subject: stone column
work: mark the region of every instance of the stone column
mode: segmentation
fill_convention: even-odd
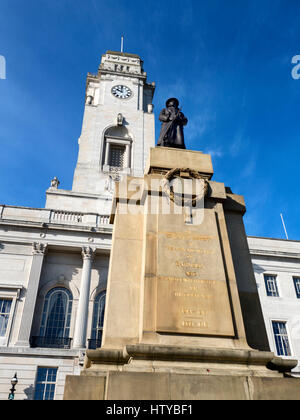
[[[126,144],[126,168],[130,168],[130,144]]]
[[[31,268],[26,292],[24,305],[18,339],[15,345],[18,346],[28,347],[30,346],[29,342],[36,301],[42,267],[44,258],[47,248],[47,244],[39,243],[33,243],[32,253],[33,255]]]
[[[105,165],[109,165],[109,157],[110,143],[107,139],[106,141],[105,157],[104,164]]]
[[[82,250],[83,263],[82,272],[79,301],[77,312],[75,327],[73,344],[73,348],[86,348],[87,323],[88,319],[88,312],[89,302],[90,288],[91,274],[92,264],[95,252],[95,250],[89,247],[83,247]]]

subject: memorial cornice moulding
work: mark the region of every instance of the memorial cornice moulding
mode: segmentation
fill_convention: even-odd
[[[268,367],[269,369],[281,372],[289,372],[297,365],[297,360],[291,359],[285,359],[275,356],[273,352],[265,351],[235,349],[213,348],[197,348],[187,347],[152,345],[127,345],[118,350],[108,349],[87,350],[88,361],[86,360],[85,369],[94,364],[109,363],[116,363],[120,365],[128,364],[130,360],[134,359],[138,360],[169,361],[203,363],[214,363],[218,362],[235,365],[236,364]]]

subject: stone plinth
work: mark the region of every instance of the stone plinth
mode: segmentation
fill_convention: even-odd
[[[141,401],[146,400],[160,400],[164,401],[177,400],[243,400],[299,400],[299,385],[297,379],[289,378],[269,378],[234,376],[212,376],[208,373],[203,375],[162,373],[138,372],[120,372],[108,371],[107,378],[90,376],[89,377],[79,376],[67,377],[66,386],[65,400],[127,400]],[[284,387],[281,386],[284,380]]]
[[[119,185],[116,192],[111,220],[115,222],[108,285],[107,306],[102,345],[105,348],[122,348],[125,344],[150,343],[157,345],[170,345],[248,349],[234,270],[223,205],[227,199],[227,195],[224,184],[210,181],[213,170],[210,156],[198,152],[166,148],[150,149],[150,156],[144,180],[129,178]],[[204,219],[199,223],[195,223],[187,217],[187,208],[178,205],[168,198],[164,190],[165,174],[183,161],[182,176],[189,178],[189,173],[183,171],[188,169],[197,173],[209,184],[202,208],[196,210]],[[241,197],[235,197],[242,209],[238,207],[237,211],[244,212],[245,208]],[[122,313],[121,317],[115,317],[117,312]]]
[[[147,164],[145,170],[145,174],[163,172],[169,169],[174,168],[188,168],[193,169],[197,171],[206,177],[210,179],[213,174],[213,168],[211,158],[211,156],[200,152],[195,151],[164,147],[158,147],[154,148],[151,148]]]
[[[113,240],[110,263],[102,348],[88,351],[82,376],[94,376],[105,377],[105,392],[99,392],[100,399],[257,399],[263,386],[263,381],[268,380],[270,393],[263,394],[274,400],[279,394],[284,398],[289,394],[280,394],[280,385],[283,381],[292,389],[295,382],[283,379],[283,372],[289,372],[295,365],[294,361],[284,361],[271,353],[266,345],[267,340],[252,269],[238,271],[240,279],[236,276],[238,263],[251,268],[249,252],[244,247],[246,240],[242,218],[245,208],[243,197],[235,195],[221,183],[211,181],[213,170],[210,156],[198,152],[165,148],[150,149],[150,156],[144,179],[128,178],[117,186],[111,219],[114,224]],[[204,201],[190,183],[186,193],[183,197],[179,185],[182,180],[203,182]],[[241,295],[247,308],[253,307],[250,320],[240,300]],[[233,230],[240,232],[239,239],[233,234]],[[172,187],[167,183],[173,175]],[[296,392],[292,391],[290,395],[296,396]],[[250,384],[249,377],[255,378]],[[196,202],[201,205],[193,207]]]

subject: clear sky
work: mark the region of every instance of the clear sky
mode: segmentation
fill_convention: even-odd
[[[156,115],[156,141],[159,134],[158,114],[168,97],[175,96],[179,98],[183,111],[190,121],[185,131],[187,148],[212,154],[215,173],[214,179],[230,186],[235,193],[244,195],[247,207],[245,222],[247,235],[285,238],[279,213],[283,214],[290,239],[300,239],[299,136],[300,81],[292,77],[292,57],[300,54],[300,0],[190,0],[184,1],[129,0],[0,0],[0,55],[6,60],[6,79],[0,79],[0,204],[45,207],[45,191],[55,175],[61,180],[60,188],[71,189],[73,173],[76,163],[83,114],[86,74],[97,72],[101,56],[107,50],[120,50],[120,36],[125,35],[124,51],[138,54],[142,57],[149,81],[155,81],[157,85],[154,102]]]

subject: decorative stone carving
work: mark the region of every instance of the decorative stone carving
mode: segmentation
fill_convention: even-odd
[[[93,101],[93,96],[92,95],[88,95],[86,101],[86,105],[92,105]]]
[[[44,256],[47,250],[47,244],[38,242],[34,242],[33,244],[32,253],[34,255],[38,254],[39,255],[43,254]]]
[[[148,104],[148,108],[147,106],[148,110],[147,108],[148,112],[149,113],[151,113],[149,114],[153,113],[154,105],[152,104]]]
[[[93,260],[95,255],[96,249],[89,247],[82,247],[82,257],[85,261],[85,259]]]
[[[130,57],[126,55],[117,55],[107,54],[102,57],[102,59],[99,70],[122,72],[146,75],[142,71],[142,64],[141,60],[137,57],[137,58]]]
[[[113,194],[115,189],[115,182],[119,182],[121,179],[119,172],[118,173],[119,168],[110,167],[110,173],[107,178],[105,184],[105,190],[111,194]]]
[[[203,199],[207,195],[208,189],[208,183],[206,179],[198,172],[194,170],[187,168],[175,168],[169,171],[168,171],[164,178],[163,190],[169,199],[176,204],[180,206],[189,207],[195,207],[198,201]],[[170,185],[170,182],[177,176],[181,177],[181,174],[186,174],[186,177],[197,180],[203,180],[204,184],[202,194],[198,195],[198,196],[187,199],[180,196],[177,196]]]
[[[120,171],[119,173],[120,169],[119,167],[110,166],[109,170],[110,174],[109,176],[111,177],[114,182],[119,182],[121,180]]]
[[[58,279],[59,283],[64,283],[65,281],[65,276],[62,274],[58,276]]]
[[[117,118],[117,124],[118,126],[122,126],[123,124],[124,118],[122,114],[120,113],[118,113]]]
[[[85,357],[86,353],[85,351],[80,351],[79,354],[78,359],[78,363],[80,366],[84,366]]]
[[[57,177],[54,177],[51,181],[51,188],[56,189],[57,189],[60,184],[60,182]]]
[[[105,183],[105,190],[111,194],[113,193],[114,189],[114,184],[111,176],[109,175],[106,180]]]

